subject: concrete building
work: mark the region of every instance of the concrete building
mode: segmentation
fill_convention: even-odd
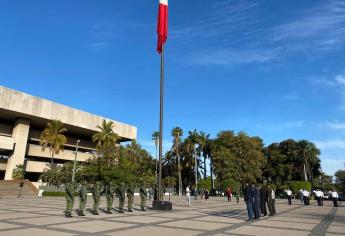
[[[78,161],[85,161],[92,156],[95,146],[92,142],[92,135],[98,131],[97,126],[101,124],[103,119],[110,120],[105,118],[82,111],[40,98],[0,86],[0,179],[11,180],[13,170],[19,164],[23,164],[26,170],[26,178],[34,182],[38,181],[40,175],[51,161],[51,156],[48,148],[43,152],[39,144],[40,136],[48,121],[55,119],[60,120],[68,130],[65,134],[68,139],[63,151],[54,157],[54,163],[62,163],[74,160],[77,141],[80,139],[78,153]],[[120,137],[120,142],[128,141],[136,139],[137,132],[137,128],[133,126],[115,121],[113,121],[115,125],[114,130]]]

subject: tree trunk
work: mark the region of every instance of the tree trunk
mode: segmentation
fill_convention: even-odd
[[[213,174],[213,166],[211,158],[210,159],[210,170],[211,184],[211,190],[214,189],[214,185]]]
[[[178,179],[179,177],[178,181],[179,195],[180,196],[182,196],[182,185],[181,170],[180,156],[179,153],[178,147],[177,145],[176,151],[178,162]]]
[[[51,157],[52,155],[51,160],[51,164],[53,164],[54,160],[53,162],[54,156],[54,151],[55,150],[51,149],[51,154],[52,152]]]
[[[206,156],[204,153],[204,179],[206,180],[207,175],[206,174]]]

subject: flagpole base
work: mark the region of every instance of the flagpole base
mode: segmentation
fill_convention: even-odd
[[[172,211],[172,203],[168,201],[164,201],[154,200],[152,203],[152,208],[153,210],[164,211]]]

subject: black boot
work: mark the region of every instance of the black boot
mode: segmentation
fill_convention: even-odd
[[[128,212],[133,212],[133,210],[132,209],[128,209]]]
[[[124,213],[126,212],[122,210],[124,209],[120,209],[119,212],[120,213]]]
[[[86,215],[82,212],[84,211],[78,211],[78,216],[84,216]]]
[[[108,214],[112,214],[111,210],[109,209],[107,209],[106,213]]]
[[[71,212],[65,212],[65,217],[67,218],[71,218],[72,217]]]
[[[96,210],[94,210],[93,213],[93,215],[99,215],[98,211]]]

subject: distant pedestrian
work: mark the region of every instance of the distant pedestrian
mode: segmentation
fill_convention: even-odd
[[[187,186],[185,192],[186,190],[187,203],[189,207],[191,203],[191,191],[189,187],[190,186]]]
[[[292,193],[292,191],[288,188],[288,189],[284,191],[286,192],[288,199],[288,205],[291,205]]]
[[[204,194],[205,195],[205,199],[206,203],[208,203],[209,195],[209,193],[207,189],[205,189]]]
[[[321,192],[321,206],[323,206],[324,196],[324,192],[323,191],[319,191]]]
[[[308,205],[308,200],[309,194],[307,190],[303,189],[302,193],[303,195],[303,199],[304,205]]]
[[[300,189],[299,192],[299,198],[301,203],[303,203],[304,199],[303,193],[304,189]]]
[[[334,207],[338,207],[338,196],[339,198],[338,194],[335,190],[334,188],[333,191],[332,190],[331,195]]]
[[[230,187],[228,187],[226,191],[226,194],[228,202],[231,202],[231,198],[232,192]]]
[[[246,204],[247,208],[248,216],[248,221],[251,222],[253,221],[253,210],[254,196],[253,189],[251,185],[246,184],[246,186],[244,192],[244,200]]]

